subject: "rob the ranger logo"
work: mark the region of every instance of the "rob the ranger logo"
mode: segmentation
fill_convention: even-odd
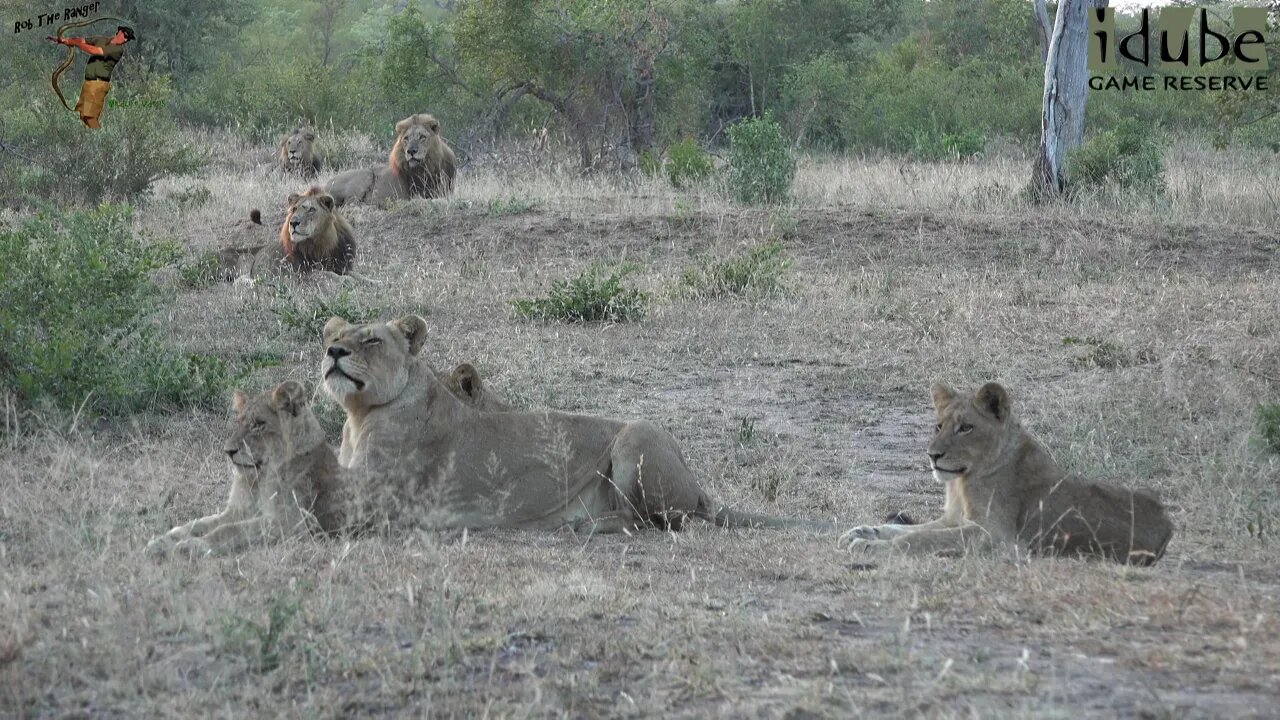
[[[1160,11],[1152,37],[1151,10],[1141,9],[1139,29],[1122,37],[1118,36],[1114,8],[1102,8],[1089,12],[1089,31],[1088,68],[1091,74],[1089,85],[1094,90],[1267,90],[1269,68],[1266,47],[1267,9],[1258,7],[1232,7],[1232,23],[1229,29],[1221,19],[1216,28],[1206,8],[1169,7]],[[1161,74],[1121,74],[1120,58],[1150,69],[1156,61]],[[1187,73],[1196,64],[1202,74]],[[1193,37],[1192,22],[1198,19],[1198,27]],[[1196,54],[1192,55],[1193,40],[1197,41]]]

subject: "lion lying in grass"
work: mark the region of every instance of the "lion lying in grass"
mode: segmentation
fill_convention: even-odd
[[[327,183],[326,188],[340,206],[350,201],[377,204],[389,199],[402,199],[414,197],[436,198],[443,197],[452,191],[456,175],[456,156],[440,136],[440,122],[430,115],[423,113],[410,116],[395,125],[396,139],[387,164],[383,166],[346,171],[337,175]]]
[[[255,544],[265,544],[284,537],[336,532],[344,526],[344,499],[340,468],[299,383],[290,381],[251,399],[238,390],[233,395],[232,407],[235,417],[223,449],[233,465],[231,493],[223,512],[191,521],[151,540],[145,548],[146,555],[161,557],[174,553],[196,556],[229,554]]]
[[[1023,556],[1032,553],[1098,557],[1138,565],[1153,564],[1162,556],[1173,532],[1173,524],[1159,500],[1151,493],[1066,476],[1045,448],[1012,417],[1008,393],[997,383],[987,383],[973,396],[962,396],[943,384],[934,385],[932,395],[938,418],[937,431],[927,450],[935,478],[946,487],[944,510],[940,519],[920,525],[856,526],[842,536],[840,541],[856,552],[904,551],[916,554],[994,546]]]
[[[352,227],[336,209],[334,199],[316,185],[304,192],[289,195],[286,216],[280,228],[278,241],[256,246],[228,248],[218,251],[219,276],[230,282],[243,275],[258,278],[286,272],[306,273],[315,270],[323,270],[339,275],[350,275],[355,260],[356,244]],[[256,208],[250,212],[250,220],[242,226],[251,229],[262,225],[260,212]]]
[[[176,553],[193,556],[222,555],[285,537],[312,534],[329,534],[351,529],[351,498],[347,490],[344,472],[327,443],[301,384],[290,381],[251,399],[238,390],[233,396],[232,407],[235,416],[224,450],[232,462],[232,488],[225,508],[219,513],[191,521],[151,540],[144,550],[148,556],[163,557]],[[482,411],[507,406],[485,389],[477,371],[464,362],[439,379],[461,401]]]
[[[570,528],[590,532],[626,532],[642,527],[681,528],[690,516],[727,527],[798,527],[827,530],[830,524],[746,514],[716,506],[694,480],[673,437],[647,421],[623,421],[556,412],[481,412],[455,398],[419,353],[426,341],[427,329],[424,319],[411,315],[392,322],[353,325],[335,316],[324,328],[326,351],[320,371],[325,390],[347,410],[339,457],[376,523],[421,524],[431,527],[508,527],[538,529]]]

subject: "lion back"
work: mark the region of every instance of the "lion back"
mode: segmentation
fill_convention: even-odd
[[[353,228],[344,218],[336,213],[331,213],[331,227],[336,235],[336,242],[332,247],[330,254],[322,260],[322,264],[325,268],[337,274],[349,274],[354,264],[356,251],[356,245]]]
[[[1133,490],[1108,483],[1069,477],[1053,485],[1050,490],[1025,508],[1021,532],[1034,548],[1046,553],[1066,555],[1099,555],[1118,562],[1149,566],[1161,558],[1173,533],[1173,525],[1163,505],[1153,493],[1143,490]]]

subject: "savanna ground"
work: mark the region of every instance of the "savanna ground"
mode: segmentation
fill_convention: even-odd
[[[672,431],[713,496],[748,510],[867,523],[901,508],[922,519],[938,512],[943,498],[923,455],[933,425],[927,386],[937,378],[967,389],[992,378],[1007,383],[1020,416],[1070,470],[1159,489],[1178,527],[1165,559],[1150,570],[1045,558],[1022,566],[987,557],[894,560],[872,568],[836,548],[834,536],[711,528],[625,537],[493,532],[287,543],[225,559],[149,563],[140,552],[150,536],[220,507],[229,479],[219,448],[227,414],[207,411],[104,423],[67,416],[26,417],[0,454],[0,716],[340,716],[1135,717],[1272,716],[1280,689],[1280,567],[1271,556],[1280,460],[1259,442],[1254,407],[1280,393],[1279,168],[1275,162],[1184,147],[1170,151],[1167,199],[1090,200],[1071,206],[1029,207],[1017,198],[1028,162],[998,151],[980,162],[935,165],[876,159],[810,159],[802,163],[791,204],[775,209],[740,208],[713,190],[675,191],[657,179],[579,178],[567,170],[477,164],[463,170],[454,198],[348,210],[360,244],[357,272],[372,282],[312,278],[254,285],[173,286],[166,330],[186,348],[260,366],[245,382],[253,390],[290,378],[316,386],[320,326],[333,310],[379,319],[420,312],[433,332],[425,352],[439,366],[470,360],[521,406],[652,419]],[[166,179],[135,217],[140,230],[180,239],[192,253],[232,242],[224,231],[254,206],[278,223],[282,198],[303,184],[260,173],[272,150],[199,134],[191,141],[215,145],[219,166],[202,176]],[[641,268],[627,279],[655,296],[643,320],[603,326],[529,322],[514,314],[510,300],[544,295],[553,280],[625,261]],[[683,272],[775,240],[792,261],[779,292],[690,293]],[[315,404],[335,443],[342,412],[320,393]]]

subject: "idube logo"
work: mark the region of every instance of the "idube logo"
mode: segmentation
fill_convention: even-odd
[[[1117,33],[1114,8],[1090,10],[1088,68],[1091,74],[1089,85],[1093,90],[1267,90],[1269,80],[1266,41],[1268,9],[1258,7],[1231,7],[1231,25],[1219,15],[1211,16],[1206,8],[1168,7],[1161,9],[1153,31],[1151,9],[1141,9],[1138,30],[1121,36]],[[1133,63],[1160,72],[1156,74],[1127,70]]]

